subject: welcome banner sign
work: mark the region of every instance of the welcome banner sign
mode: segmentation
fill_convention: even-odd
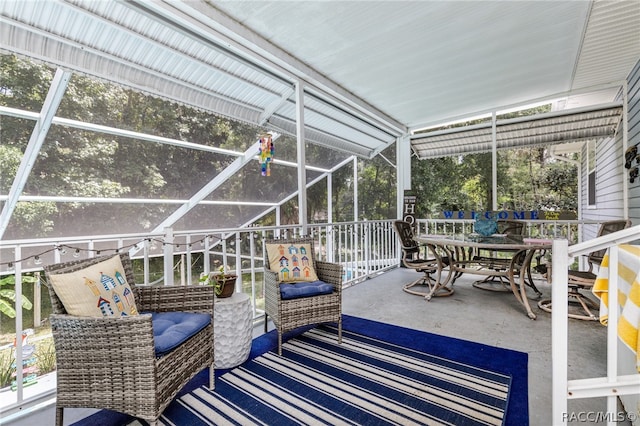
[[[492,218],[500,220],[573,220],[577,219],[576,213],[571,211],[540,211],[536,210],[528,211],[510,211],[506,210],[496,211],[475,211],[443,211],[440,216],[441,219],[470,219],[474,220],[478,218],[484,218],[488,219]]]

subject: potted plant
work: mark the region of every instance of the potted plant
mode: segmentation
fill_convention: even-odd
[[[216,272],[212,272],[207,276],[206,274],[202,273],[199,280],[203,285],[213,285],[216,297],[221,298],[226,298],[232,296],[234,292],[237,275],[235,274],[226,272],[224,266],[220,266]]]

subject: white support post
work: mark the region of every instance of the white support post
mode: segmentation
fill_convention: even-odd
[[[24,398],[23,391],[23,351],[22,347],[23,315],[22,305],[23,297],[22,279],[21,248],[19,245],[15,247],[14,259],[15,259],[14,267],[15,281],[15,307],[16,315],[15,320],[16,342],[15,353],[16,375],[15,379],[16,383],[17,401],[21,402]]]
[[[494,110],[492,113],[492,211],[498,211],[497,194],[497,187],[498,189],[497,180],[497,134],[496,113]]]
[[[42,313],[42,301],[40,273],[38,270],[34,275],[36,280],[33,284],[33,305],[34,327],[40,327],[42,323],[41,315]]]
[[[363,245],[363,249],[364,259],[360,259],[361,262],[363,262],[365,270],[365,274],[369,274],[371,270],[371,257],[370,255],[371,251],[371,247],[373,243],[371,239],[372,227],[367,222],[366,217],[363,222],[359,223],[362,235]]]
[[[302,81],[296,82],[296,122],[297,144],[298,181],[298,209],[299,223],[301,227],[301,235],[307,235],[307,208],[306,175],[306,158],[305,135],[304,112],[304,86]]]
[[[150,273],[149,269],[150,267],[150,263],[149,259],[150,259],[149,253],[150,251],[151,241],[147,239],[146,239],[143,244],[144,252],[143,250],[144,255],[143,259],[144,269],[143,273],[144,275],[144,285],[149,285],[150,281]]]
[[[164,229],[164,242],[163,246],[164,262],[164,285],[173,285],[174,283],[173,269],[174,265],[173,259],[174,251],[173,245],[174,239],[173,232],[172,228],[168,227]]]
[[[328,212],[327,223],[332,225],[333,221],[333,213],[332,190],[333,172],[327,174],[327,206]],[[334,261],[333,248],[334,248],[332,226],[327,226],[326,231],[326,259],[329,263]]]
[[[400,219],[404,216],[404,196],[405,190],[411,190],[411,152],[409,135],[404,135],[396,140],[396,155],[397,205],[397,218]]]
[[[567,286],[568,278],[568,241],[563,239],[555,239],[552,244],[552,297],[553,302],[552,319],[552,425],[567,425],[567,417],[568,405],[567,401],[568,395],[568,290]]]
[[[607,382],[615,387],[618,380],[618,329],[619,313],[618,290],[618,261],[619,253],[617,244],[609,247],[608,288],[608,304],[607,335]],[[615,413],[617,413],[617,394],[612,394],[607,397],[607,411],[609,414],[607,422],[607,426],[613,426],[617,425]]]
[[[332,222],[333,224],[333,214],[332,191],[332,180],[333,174],[332,172],[327,174],[327,223],[331,224]]]
[[[192,242],[191,244],[192,236],[187,234],[186,239],[186,277],[187,277],[186,281],[186,285],[193,285],[192,269],[192,265],[193,261],[192,256]]]
[[[250,232],[249,236],[249,240],[250,246],[249,245],[250,261],[251,285],[252,285],[251,292],[252,297],[251,301],[252,305],[252,311],[255,316],[256,310],[256,266],[255,264],[257,256],[254,255],[256,249],[255,244],[256,232]]]
[[[228,255],[227,244],[226,236],[225,234],[221,234],[221,244],[220,244],[222,255],[222,266],[224,271],[226,272],[228,264],[227,261],[227,253]]]
[[[203,256],[204,256],[203,260],[204,268],[204,275],[208,277],[211,271],[210,259],[211,241],[211,236],[207,235],[204,240],[204,251]]]
[[[180,285],[185,287],[186,283],[186,275],[185,266],[186,262],[184,253],[180,256]]]
[[[238,292],[242,292],[242,270],[241,241],[241,237],[240,232],[236,232],[235,245],[235,253],[236,273],[237,277],[235,291]]]
[[[353,186],[352,184],[353,191],[353,221],[357,222],[359,217],[358,206],[358,164],[357,157],[353,156]]]

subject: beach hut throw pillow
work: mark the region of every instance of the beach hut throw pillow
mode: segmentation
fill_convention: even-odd
[[[275,244],[267,244],[267,249],[270,269],[279,274],[279,281],[284,282],[308,282],[319,281],[314,268],[313,257],[310,244],[277,243]]]
[[[127,282],[124,269],[118,254],[104,261],[75,272],[50,275],[50,282],[69,315],[96,317],[118,317],[134,315],[138,314],[132,289]]]

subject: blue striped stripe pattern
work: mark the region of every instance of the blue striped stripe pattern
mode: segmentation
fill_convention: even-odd
[[[217,378],[214,392],[202,386],[180,397],[161,420],[163,424],[188,425],[206,424],[227,425],[425,425],[503,425],[511,381],[510,376],[411,349],[349,331],[343,331],[343,344],[337,344],[335,327],[319,326],[284,343],[282,356],[268,352]]]

